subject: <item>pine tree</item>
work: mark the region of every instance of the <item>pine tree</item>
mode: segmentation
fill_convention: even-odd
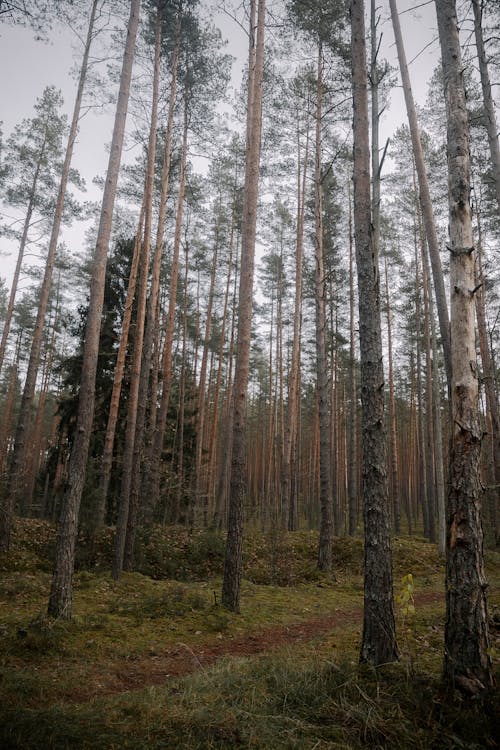
[[[58,242],[64,207],[74,145],[77,135],[80,112],[91,44],[94,30],[94,24],[97,7],[97,0],[92,1],[88,30],[80,72],[78,87],[62,170],[51,230],[43,280],[40,292],[37,315],[26,376],[15,435],[11,469],[10,493],[14,503],[23,500],[23,477],[27,460],[27,440],[31,411],[35,390],[45,319],[49,301]]]
[[[492,684],[491,661],[488,653],[489,641],[486,587],[483,558],[483,535],[481,521],[481,494],[479,469],[481,434],[479,417],[474,308],[475,301],[474,256],[470,195],[469,131],[455,0],[439,0],[436,5],[442,61],[447,118],[450,259],[452,383],[452,418],[447,506],[446,605],[444,675],[448,682],[472,695]]]
[[[94,392],[107,255],[123,140],[128,103],[136,37],[139,19],[140,0],[131,0],[130,13],[111,148],[106,181],[101,208],[101,215],[93,264],[89,316],[86,330],[76,435],[71,454],[69,474],[58,531],[55,563],[48,608],[48,615],[71,619],[74,560],[79,509],[83,489],[95,403]]]
[[[240,590],[242,567],[243,507],[247,493],[246,418],[253,293],[254,262],[260,157],[262,102],[262,87],[264,54],[265,0],[252,0],[250,18],[250,34],[247,116],[245,182],[243,198],[241,258],[238,315],[237,353],[234,375],[232,441],[228,528],[225,556],[222,592],[222,602],[230,610],[239,612]]]
[[[352,79],[354,114],[354,226],[358,279],[361,366],[363,507],[365,542],[364,618],[360,660],[377,665],[398,659],[396,639],[392,582],[392,562],[388,500],[387,467],[384,416],[384,392],[379,287],[379,270],[374,256],[371,220],[366,57],[364,13],[364,0],[351,0],[351,17]]]
[[[38,223],[37,232],[43,236],[50,218],[53,214],[57,180],[57,167],[61,154],[61,142],[66,125],[66,118],[57,112],[62,104],[61,94],[54,87],[47,87],[35,106],[35,117],[23,121],[14,131],[8,140],[5,157],[9,166],[5,196],[5,202],[9,207],[25,212],[20,234],[13,229],[5,230],[9,237],[20,240],[16,265],[4,320],[4,324],[0,346],[0,371],[5,357],[25,250],[31,242],[30,235],[34,222]],[[13,468],[13,481],[3,499],[0,515],[0,549],[9,550],[12,519],[18,497],[18,484],[22,486],[22,472],[17,465]],[[69,214],[74,206],[69,200]],[[74,179],[79,180],[76,173]],[[40,223],[43,228],[40,233]]]

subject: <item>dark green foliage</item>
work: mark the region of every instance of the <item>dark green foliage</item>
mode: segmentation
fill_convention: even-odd
[[[198,581],[222,574],[225,538],[223,533],[210,529],[189,529],[183,526],[155,526],[139,528],[137,547],[137,572],[158,580]],[[325,578],[316,571],[317,535],[315,531],[285,532],[263,534],[249,529],[244,541],[244,578],[256,584],[290,587],[313,581],[323,582]],[[9,592],[15,595],[38,590],[39,585],[29,575],[30,571],[50,571],[54,548],[54,527],[46,522],[25,519],[19,520],[14,531],[12,554],[0,559],[0,569],[4,582],[0,589],[0,598],[6,598]],[[434,546],[427,544],[420,538],[403,537],[394,540],[394,564],[396,580],[410,572],[420,581],[442,575],[444,562],[440,559]],[[105,528],[96,533],[81,528],[77,546],[76,570],[93,572],[109,570],[111,563],[113,529]],[[333,547],[333,577],[339,583],[349,578],[360,578],[363,567],[363,543],[361,538],[341,537],[335,539]]]
[[[67,117],[60,113],[63,102],[61,92],[52,86],[48,86],[36,101],[32,118],[22,120],[15,128],[5,143],[5,147],[2,151],[2,179],[5,183],[3,201],[7,206],[25,212],[31,199],[35,218],[44,222],[41,226],[47,233],[51,224],[56,199],[62,153],[62,143],[67,130]],[[68,221],[79,212],[80,208],[69,192],[65,205],[64,219]],[[6,236],[20,239],[21,229],[13,229],[10,222],[0,228]],[[84,184],[77,170],[72,170],[69,180],[80,188],[84,188]],[[33,197],[31,187],[36,176],[36,190]],[[43,235],[39,224],[36,233]]]
[[[329,47],[341,52],[346,59],[348,58],[346,40],[342,38],[348,19],[348,11],[349,3],[345,0],[336,0],[326,3],[318,3],[313,0],[291,0],[286,4],[289,16],[294,26],[313,38],[316,42],[320,41],[325,48]]]
[[[5,584],[6,574],[14,573],[18,574],[20,578],[35,570],[50,570],[54,548],[55,534],[54,527],[47,522],[32,519],[28,520],[17,520],[12,533],[13,539],[13,550],[7,555],[3,555],[0,559],[0,574]]]
[[[99,460],[102,455],[113,383],[116,359],[135,239],[131,238],[118,240],[108,262],[107,267],[96,379],[96,402],[82,515],[83,523],[91,523],[93,511],[97,501],[100,472]],[[59,430],[60,439],[64,440],[63,448],[67,452],[72,444],[78,409],[78,398],[82,366],[82,355],[88,307],[79,307],[78,318],[74,323],[72,332],[77,338],[79,342],[76,352],[61,362],[59,369],[62,376],[63,389],[58,408],[60,417]],[[123,423],[126,412],[126,401],[128,389],[128,378],[125,374],[121,400],[119,421]],[[110,485],[112,493],[118,482],[117,475],[119,468],[115,466]],[[123,437],[123,433],[119,431],[115,447],[116,453],[119,457]],[[61,449],[60,441],[54,450],[54,454]],[[54,469],[54,462],[49,463],[49,471]],[[132,320],[133,325],[135,313],[133,309]]]
[[[189,531],[182,527],[169,527],[168,533],[165,527],[156,526],[152,528],[139,530],[138,536],[137,569],[141,572],[154,578],[173,578],[179,580],[204,580],[210,575],[217,575],[222,573],[225,540],[221,534],[214,531],[198,530]]]

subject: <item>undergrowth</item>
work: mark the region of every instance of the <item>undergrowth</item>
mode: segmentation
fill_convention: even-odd
[[[312,532],[246,535],[241,615],[230,613],[219,605],[224,537],[213,531],[157,527],[140,532],[136,571],[114,582],[109,574],[112,534],[109,529],[96,536],[80,554],[75,578],[74,615],[70,622],[49,620],[45,615],[55,532],[47,523],[25,521],[16,524],[12,554],[0,558],[0,746],[2,750],[165,749],[231,748],[284,749],[361,748],[433,750],[499,747],[494,731],[499,693],[467,700],[443,692],[440,683],[444,628],[443,565],[434,547],[417,538],[394,540],[395,594],[410,580],[415,587],[415,608],[396,605],[401,662],[376,671],[358,667],[362,598],[362,544],[360,538],[334,540],[334,571],[328,576],[316,572],[317,535]],[[326,616],[332,624],[315,634],[295,639],[294,645],[271,648],[273,635],[279,627],[284,633],[296,623],[323,621]],[[488,556],[492,634],[498,640],[500,625],[498,586],[498,553]],[[171,654],[185,656],[182,678],[168,673]],[[222,649],[215,664],[202,666],[200,657],[218,644]],[[250,647],[260,633],[268,633],[265,655]],[[425,605],[419,605],[419,594],[430,592]]]
[[[222,532],[201,528],[191,529],[181,526],[152,526],[138,530],[137,538],[135,571],[155,579],[172,579],[180,581],[200,581],[223,573],[225,537]],[[250,530],[245,531],[243,547],[244,577],[253,583],[286,586],[325,581],[325,575],[317,571],[317,531],[287,532],[283,531],[259,532]],[[8,556],[0,556],[0,574],[33,573],[34,569],[51,573],[56,533],[53,526],[43,521],[18,519],[14,528],[12,549]],[[401,576],[409,572],[430,579],[444,572],[443,561],[439,559],[436,548],[419,537],[401,537],[393,540],[394,575]],[[110,569],[112,560],[113,529],[107,528],[92,534],[81,530],[77,545],[76,570],[96,572]],[[340,583],[361,577],[363,566],[363,543],[361,537],[337,537],[333,545],[333,579]]]
[[[494,732],[495,708],[500,697],[498,693],[469,702],[444,694],[435,676],[419,672],[408,672],[405,664],[390,665],[378,670],[360,669],[350,660],[333,662],[324,651],[303,650],[296,653],[283,651],[277,655],[247,659],[223,659],[214,667],[168,683],[159,688],[152,688],[81,705],[57,705],[42,709],[11,707],[4,711],[0,732],[0,741],[3,748],[38,750],[82,750],[86,748],[152,750],[171,748],[202,750],[209,748],[253,748],[262,750],[292,748],[307,750],[322,748],[376,748],[388,750],[437,750],[465,748],[472,750],[496,746]]]

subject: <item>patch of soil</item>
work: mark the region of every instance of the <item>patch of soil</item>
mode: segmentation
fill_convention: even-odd
[[[268,627],[240,637],[216,636],[192,646],[179,643],[173,648],[160,653],[145,655],[135,659],[122,659],[114,663],[105,674],[89,674],[87,679],[73,689],[66,699],[71,702],[85,702],[106,695],[114,695],[133,690],[162,685],[170,679],[186,675],[209,666],[224,656],[247,657],[277,650],[283,646],[304,643],[331,633],[337,628],[349,625],[354,626],[362,623],[362,608],[340,611],[298,623]],[[443,601],[443,593],[427,592],[416,597],[416,606]]]

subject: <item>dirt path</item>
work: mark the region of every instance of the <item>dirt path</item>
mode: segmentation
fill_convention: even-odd
[[[226,636],[218,639],[214,637],[197,645],[187,645],[179,643],[174,647],[159,654],[147,655],[132,661],[123,659],[117,662],[104,674],[90,674],[83,684],[75,687],[66,699],[72,702],[85,702],[106,695],[112,695],[164,684],[169,679],[189,674],[209,666],[224,656],[246,657],[274,651],[286,645],[301,644],[331,633],[336,629],[348,625],[362,625],[362,608],[356,608],[342,611],[297,623],[269,627],[238,637]],[[416,606],[443,601],[444,597],[443,593],[427,592],[416,597]]]

